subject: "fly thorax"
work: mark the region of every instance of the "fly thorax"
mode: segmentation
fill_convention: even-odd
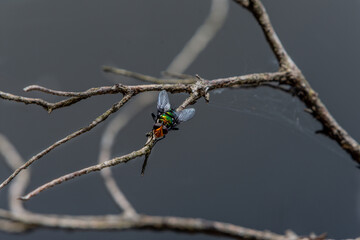
[[[167,112],[161,115],[159,119],[163,124],[167,126],[171,126],[172,125],[174,121],[174,117],[172,112],[168,111],[170,112]]]

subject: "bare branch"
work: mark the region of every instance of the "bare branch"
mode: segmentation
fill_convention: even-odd
[[[0,98],[12,101],[21,102],[27,104],[35,104],[41,106],[50,113],[54,110],[60,108],[64,107],[69,106],[89,97],[97,95],[108,94],[122,93],[126,94],[127,92],[119,85],[107,87],[93,88],[83,92],[66,92],[53,90],[43,87],[35,85],[32,85],[23,89],[26,91],[36,91],[34,90],[40,91],[51,94],[61,96],[70,96],[72,97],[55,103],[50,103],[44,100],[36,98],[30,98],[19,96],[4,92],[0,91]]]
[[[84,133],[89,131],[100,123],[107,119],[110,115],[117,111],[133,96],[132,94],[128,94],[123,97],[122,100],[115,104],[109,109],[101,115],[99,116],[92,122],[87,126],[82,128],[75,132],[56,142],[44,150],[40,152],[34,156],[24,164],[20,167],[15,170],[5,181],[1,183],[0,188],[0,189],[7,185],[10,181],[16,177],[21,171],[25,169],[29,166],[34,162],[48,153],[55,148],[68,141]]]
[[[72,173],[63,176],[53,180],[52,181],[41,186],[31,192],[25,196],[20,198],[22,200],[27,200],[45,190],[54,186],[62,183],[71,179],[93,172],[101,170],[101,169],[109,167],[114,166],[121,163],[125,163],[132,159],[145,155],[147,152],[151,151],[151,149],[154,144],[154,138],[150,136],[150,139],[144,147],[138,150],[122,156],[121,157],[117,157],[99,164],[88,167]]]
[[[263,32],[279,62],[280,66],[280,71],[289,73],[287,82],[294,90],[299,99],[311,110],[310,114],[322,124],[323,128],[322,132],[334,140],[346,151],[351,155],[353,160],[359,164],[360,164],[360,144],[354,139],[340,126],[327,109],[318,96],[315,90],[310,85],[300,70],[292,60],[285,50],[274,30],[271,24],[270,20],[264,7],[260,0],[251,0],[247,1],[239,0],[234,0],[250,11],[261,26]]]
[[[242,0],[236,0],[234,1],[240,4],[251,12],[261,27],[268,42],[278,61],[280,65],[281,70],[286,71],[290,69],[295,65],[283,46],[274,29],[271,23],[268,15],[263,5],[260,0],[250,0],[246,1]]]
[[[54,90],[37,85],[31,85],[27,87],[24,88],[24,91],[27,92],[34,91],[38,91],[54,95],[68,97],[80,97],[83,99],[93,96],[99,95],[112,94],[122,93],[125,94],[129,91],[120,84],[116,84],[112,86],[108,86],[93,88],[91,88],[85,91],[81,92],[74,92],[62,91]]]

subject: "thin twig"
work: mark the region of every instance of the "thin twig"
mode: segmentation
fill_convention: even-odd
[[[4,92],[0,91],[0,98],[7,100],[13,101],[20,102],[27,104],[35,104],[43,107],[45,110],[49,111],[53,104],[38,98],[30,98],[19,96]]]
[[[55,148],[80,135],[91,130],[91,129],[95,127],[100,123],[107,119],[110,115],[119,110],[132,96],[132,94],[126,94],[122,99],[122,100],[115,104],[109,109],[101,115],[99,116],[87,126],[82,128],[77,131],[76,131],[62,139],[56,142],[47,148],[37,154],[30,159],[24,164],[20,167],[15,170],[6,180],[1,183],[0,188],[0,189],[7,185],[10,181],[16,177],[21,171],[25,169],[29,166],[34,162],[48,153]]]
[[[22,89],[26,92],[34,91],[38,91],[58,96],[70,97],[74,97],[87,98],[92,96],[110,94],[117,94],[119,93],[126,94],[129,92],[127,88],[120,84],[116,84],[112,86],[107,86],[92,88],[82,92],[76,92],[62,91],[54,90],[37,85],[31,85]]]
[[[282,82],[286,77],[287,73],[276,72],[278,73],[270,73],[252,74],[236,77],[225,78],[208,81],[198,81],[194,84],[175,84],[177,85],[167,84],[164,85],[160,84],[141,85],[133,86],[129,86],[121,85],[121,89],[126,92],[128,92],[121,101],[115,104],[108,110],[97,118],[90,124],[86,127],[80,129],[55,143],[31,158],[23,166],[19,168],[0,185],[0,189],[9,183],[15,176],[34,162],[58,146],[90,130],[106,119],[110,115],[122,107],[132,96],[141,92],[166,90],[172,92],[194,92],[194,87],[198,91],[200,95],[199,97],[204,96],[210,91],[215,89],[245,85],[255,84],[256,85],[263,82]],[[95,90],[91,93],[95,94],[98,90]],[[103,87],[102,89],[107,88],[108,87]]]
[[[114,158],[86,168],[64,175],[53,180],[37,188],[19,199],[24,200],[28,200],[33,197],[37,195],[43,191],[52,187],[59,184],[77,177],[109,167],[117,165],[121,163],[125,163],[131,160],[150,153],[153,147],[156,142],[154,136],[150,135],[148,138],[147,142],[144,147],[138,150],[123,156]],[[194,92],[178,107],[177,112],[183,109],[187,106],[194,103],[198,99],[202,96],[199,93],[195,87],[193,90]],[[125,205],[133,212],[132,216],[136,213],[134,209],[125,201],[121,201],[121,207]]]
[[[286,71],[290,69],[295,65],[283,46],[272,25],[266,10],[260,0],[251,0],[247,1],[241,0],[236,0],[234,1],[240,4],[251,12],[261,27],[266,38],[279,63],[281,71]]]
[[[27,200],[45,190],[59,184],[72,179],[92,172],[99,171],[104,168],[105,168],[117,165],[121,163],[125,163],[131,160],[144,155],[148,152],[152,150],[151,149],[154,143],[155,138],[151,138],[145,146],[138,150],[122,156],[121,157],[117,157],[95,165],[67,174],[51,181],[37,188],[26,195],[20,198],[22,200]]]

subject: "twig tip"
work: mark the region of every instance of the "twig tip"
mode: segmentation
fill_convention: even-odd
[[[104,66],[106,65],[102,66],[102,69],[104,72],[108,72],[112,69],[108,66]]]
[[[25,196],[21,196],[23,197],[18,197],[17,199],[22,201],[26,201],[29,200],[29,197]]]

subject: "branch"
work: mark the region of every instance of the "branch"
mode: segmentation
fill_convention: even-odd
[[[155,140],[152,136],[151,138],[144,147],[138,150],[122,156],[121,157],[117,157],[99,164],[88,167],[60,177],[49,182],[37,188],[25,196],[24,196],[19,199],[23,200],[27,200],[45,190],[59,184],[77,177],[93,172],[101,170],[101,169],[109,167],[114,166],[120,163],[125,163],[132,159],[145,155],[147,152],[151,151],[151,149],[155,142]]]
[[[360,164],[360,144],[354,139],[340,126],[327,109],[320,99],[315,91],[310,85],[300,70],[292,60],[285,50],[272,26],[268,15],[263,5],[260,0],[235,0],[235,1],[250,11],[258,22],[271,48],[278,60],[280,67],[280,72],[286,72],[290,73],[286,82],[288,84],[293,88],[295,93],[298,97],[306,106],[310,110],[309,113],[321,123],[323,127],[322,132],[334,140],[346,151],[351,155],[353,160],[359,164]]]
[[[210,13],[204,22],[198,29],[194,35],[187,43],[181,52],[176,56],[166,70],[170,72],[181,73],[185,72],[185,71],[201,52],[203,51],[210,41],[214,38],[216,34],[223,25],[226,19],[229,7],[228,1],[220,0],[213,0],[212,3]]]
[[[25,226],[30,228],[31,226],[53,228],[87,230],[99,230],[103,231],[108,230],[150,229],[160,231],[170,230],[171,231],[178,231],[192,233],[199,233],[211,235],[225,236],[237,239],[252,239],[275,240],[296,239],[300,239],[299,237],[279,235],[268,231],[258,231],[227,223],[212,221],[196,218],[166,217],[158,216],[140,215],[136,218],[132,219],[127,218],[122,215],[87,216],[73,216],[51,215],[29,213],[19,216],[3,210],[0,210],[0,216],[26,224]],[[311,240],[316,238],[307,238]]]
[[[41,99],[35,98],[30,98],[19,96],[4,92],[0,91],[0,98],[7,100],[13,101],[20,102],[27,104],[35,104],[41,106],[46,110],[50,112],[51,112],[50,109],[52,109],[54,105],[54,104],[48,102]]]
[[[23,89],[27,92],[30,91],[39,91],[54,95],[70,97],[70,98],[55,103],[51,103],[41,99],[37,98],[30,98],[19,96],[4,92],[0,91],[0,98],[12,101],[21,102],[27,104],[34,104],[38,105],[42,107],[50,113],[54,110],[60,108],[69,106],[89,97],[97,95],[122,93],[124,94],[128,93],[119,85],[107,87],[92,88],[83,92],[66,92],[53,90],[43,87],[36,85],[31,85]]]
[[[285,71],[288,70],[295,66],[295,64],[290,57],[283,46],[272,25],[266,10],[260,0],[234,0],[252,13],[259,24],[271,48],[279,63],[281,71]]]
[[[115,104],[109,109],[101,115],[99,116],[92,122],[87,126],[82,128],[75,132],[56,142],[47,148],[40,152],[34,156],[20,167],[15,170],[5,181],[1,183],[0,188],[0,189],[7,185],[10,181],[14,179],[20,172],[30,166],[31,164],[45,155],[55,148],[68,141],[84,133],[89,131],[100,123],[107,119],[110,115],[119,110],[132,96],[132,94],[128,94],[123,97],[121,101]]]
[[[71,97],[67,99],[54,103],[47,102],[41,99],[33,98],[28,98],[14,95],[0,91],[0,98],[18,102],[22,102],[26,104],[34,104],[42,106],[49,112],[50,112],[58,108],[69,106],[82,100],[96,95],[115,94],[120,93],[125,94],[132,93],[135,95],[142,92],[166,90],[173,93],[176,92],[191,92],[191,85],[197,83],[192,80],[192,84],[185,83],[171,84],[154,84],[130,86],[120,84],[116,84],[112,86],[107,86],[92,88],[82,92],[70,92],[53,90],[51,89],[36,85],[32,85],[25,88],[25,91],[39,91],[53,95]],[[282,73],[272,73],[268,77],[269,73],[262,73],[258,74],[251,74],[237,77],[225,78],[213,80],[212,89],[218,88],[231,87],[235,85],[257,84],[256,81],[262,81],[260,82],[269,81],[266,79],[274,77],[271,75],[285,75]],[[220,86],[219,82],[227,83]],[[280,79],[274,79],[271,81],[277,81]],[[178,82],[182,82],[182,80],[178,80]]]

